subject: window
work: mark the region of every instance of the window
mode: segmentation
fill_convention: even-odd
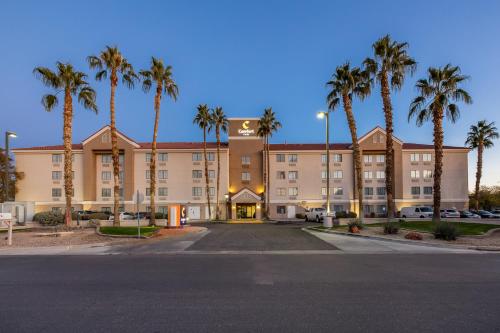
[[[63,159],[63,155],[61,154],[52,154],[52,163],[61,163]]]
[[[433,171],[431,170],[423,170],[423,177],[428,179],[433,178]]]
[[[215,170],[208,170],[208,177],[211,178],[215,178]]]
[[[145,160],[148,164],[149,163],[151,162],[151,158],[152,154],[150,153],[146,153],[145,156]]]
[[[341,170],[334,170],[333,173],[333,178],[336,179],[342,179],[343,177],[343,171]]]
[[[277,188],[277,193],[276,191],[277,196],[286,196],[286,189],[284,188]]]
[[[192,161],[201,161],[202,159],[202,153],[198,152],[194,153],[192,153]]]
[[[431,187],[424,187],[423,190],[424,195],[432,195],[433,193],[433,188]]]
[[[215,187],[209,187],[209,195],[211,196],[215,196]]]
[[[426,154],[422,154],[422,159],[424,162],[428,162],[432,161],[432,154],[428,153],[424,153]]]
[[[192,190],[192,194],[195,198],[196,197],[202,196],[202,188],[200,187],[193,187]]]
[[[168,188],[166,187],[160,187],[158,190],[158,195],[161,196],[168,196]]]
[[[373,188],[371,187],[365,187],[364,190],[364,195],[367,196],[372,196],[373,194]]]
[[[333,161],[337,163],[341,163],[342,161],[342,154],[334,154],[333,157]]]
[[[364,163],[372,163],[373,159],[373,155],[364,155],[363,157]]]
[[[119,164],[123,164],[124,160],[124,156],[125,155],[121,154],[119,156]]]
[[[124,189],[123,188],[119,188],[119,197],[122,198],[124,197]]]
[[[112,155],[110,154],[105,154],[101,156],[101,160],[103,164],[107,164],[112,163]]]
[[[417,153],[414,153],[410,154],[410,161],[413,162],[418,162],[419,160],[420,155]]]
[[[327,156],[326,154],[322,154],[321,157],[321,163],[327,163]]]
[[[298,161],[297,154],[290,154],[288,157],[289,164],[290,163],[296,163]]]
[[[119,171],[119,179],[121,182],[124,178],[124,172],[123,171]]]
[[[197,179],[202,178],[202,171],[200,170],[192,170],[192,177],[193,179]]]
[[[411,170],[411,177],[412,179],[416,179],[420,178],[420,174],[419,170]]]
[[[207,155],[207,161],[215,161],[215,153],[213,152],[208,152]]]
[[[52,188],[52,197],[61,197],[62,195],[62,189],[60,188]]]
[[[113,178],[112,177],[111,171],[102,171],[101,174],[101,180],[105,181],[109,181]]]
[[[324,169],[321,173],[321,178],[323,179],[327,179],[327,173]]]
[[[372,179],[373,177],[373,172],[371,171],[364,171],[364,179]]]
[[[379,179],[385,179],[385,171],[376,171],[376,178]]]
[[[150,178],[150,174],[151,176],[150,170],[146,170],[145,173],[146,171],[146,175],[145,176],[148,181]]]
[[[145,190],[145,196],[149,197],[151,194],[151,190],[148,186]]]
[[[158,207],[158,212],[163,214],[166,215],[168,214],[168,207],[166,206],[162,206]]]
[[[286,206],[277,206],[277,214],[282,214],[280,215],[286,214]]]
[[[102,207],[101,210],[103,212],[111,212],[111,207]]]
[[[292,187],[288,188],[288,195],[291,196],[297,196],[298,194],[298,188],[296,187]]]
[[[322,196],[326,196],[327,194],[327,188],[326,187],[322,187],[321,192]]]
[[[420,195],[420,187],[411,187],[411,194],[414,195]]]
[[[249,172],[242,172],[241,175],[241,180],[244,181],[250,181],[251,177]]]
[[[285,162],[285,155],[283,154],[276,154],[276,162]]]
[[[384,187],[377,187],[377,195],[381,196],[386,195],[386,188]]]
[[[296,171],[289,171],[288,174],[288,179],[290,180],[294,180],[298,179],[298,172]]]
[[[242,165],[249,165],[250,163],[250,156],[241,156],[241,161]]]
[[[333,194],[336,195],[343,195],[343,188],[341,187],[334,187],[333,190]]]
[[[158,170],[158,178],[161,179],[168,179],[168,170]]]
[[[61,180],[62,178],[62,172],[60,171],[52,171],[52,180]]]
[[[101,196],[104,197],[108,198],[111,197],[111,188],[102,188],[101,191]]]
[[[384,163],[385,161],[385,155],[376,155],[376,162],[379,163]]]
[[[158,158],[159,161],[164,162],[168,161],[168,153],[159,153]]]
[[[286,179],[285,171],[277,171],[277,179]]]

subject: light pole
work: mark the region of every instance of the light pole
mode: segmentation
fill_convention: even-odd
[[[327,216],[330,216],[330,158],[329,135],[329,112],[327,111],[321,111],[317,112],[317,119],[322,119],[326,118],[326,161],[326,176],[327,180],[326,189],[326,204]]]
[[[9,152],[9,138],[15,138],[17,137],[16,133],[10,131],[6,131],[5,134],[5,155],[6,159],[5,166],[6,170],[5,171],[5,178],[4,182],[5,186],[5,201],[9,201],[9,173],[10,169]]]

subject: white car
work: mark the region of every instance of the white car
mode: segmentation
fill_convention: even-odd
[[[120,221],[125,220],[131,220],[135,219],[135,215],[131,213],[123,212],[121,212],[119,216]],[[112,213],[109,217],[109,220],[114,220],[114,216]]]
[[[305,215],[305,221],[314,221],[319,222],[323,219],[326,214],[327,213],[325,208],[312,208],[308,210],[306,210]]]
[[[446,218],[460,218],[460,213],[455,209],[441,209],[440,212],[441,217]]]
[[[421,206],[417,207],[404,207],[401,209],[400,216],[403,218],[431,218],[433,215],[433,209],[430,207],[424,206]]]

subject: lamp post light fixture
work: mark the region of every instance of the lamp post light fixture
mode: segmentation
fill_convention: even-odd
[[[326,204],[327,216],[330,216],[330,156],[329,133],[329,111],[318,111],[317,114],[317,118],[320,119],[325,119],[326,121],[326,182]]]
[[[6,170],[5,171],[5,177],[4,181],[5,189],[5,201],[9,201],[10,196],[9,189],[9,173],[10,169],[9,152],[9,139],[12,138],[17,138],[17,134],[14,132],[10,131],[6,131],[5,134],[5,155],[6,159],[5,166]]]

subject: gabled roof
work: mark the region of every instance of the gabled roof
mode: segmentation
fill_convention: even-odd
[[[358,138],[358,143],[360,143],[367,139],[369,137],[376,132],[381,132],[385,135],[388,133],[381,127],[377,125],[377,126],[362,136]],[[393,135],[393,140],[398,143],[403,145],[403,141],[402,141]]]
[[[254,198],[256,200],[260,201],[262,198],[257,194],[248,188],[246,186],[239,191],[233,195],[231,196],[231,200],[235,200],[236,199],[244,194],[247,194]]]
[[[82,142],[83,145],[97,137],[106,131],[111,129],[109,125],[105,125],[107,126],[104,126],[96,132],[85,139]],[[117,129],[117,134],[124,140],[128,142],[132,145],[137,148],[139,148],[139,145],[135,141],[124,134],[118,130]]]

